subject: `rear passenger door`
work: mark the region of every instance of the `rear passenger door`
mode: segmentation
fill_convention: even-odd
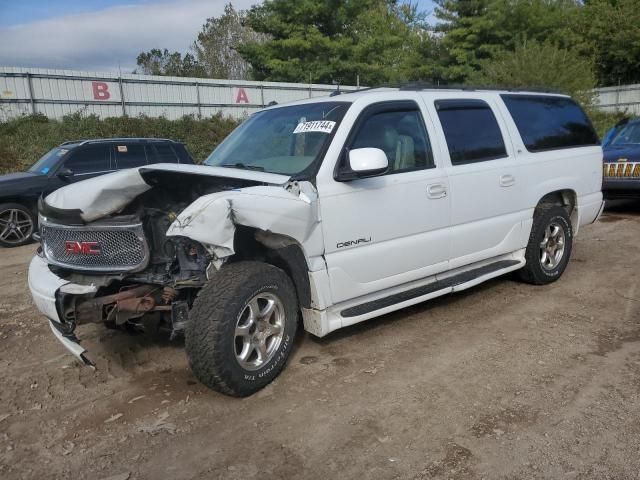
[[[146,150],[149,146],[142,143],[131,143],[127,144],[118,144],[115,146],[116,164],[118,170],[140,167],[148,164]]]
[[[433,101],[434,114],[440,121],[443,144],[447,146],[450,163],[447,169],[450,186],[451,218],[451,254],[450,269],[459,267],[519,249],[523,242],[522,219],[526,212],[520,204],[518,191],[521,180],[518,167],[508,135],[506,127],[491,98],[443,99]]]

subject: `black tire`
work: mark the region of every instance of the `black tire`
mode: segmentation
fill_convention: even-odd
[[[292,282],[286,273],[277,267],[262,262],[240,262],[227,265],[214,275],[198,294],[190,313],[190,320],[186,331],[185,346],[190,365],[197,379],[203,384],[216,391],[233,396],[249,396],[270,383],[282,370],[292,349],[297,327],[298,311],[296,294]],[[282,332],[278,345],[273,344],[273,353],[263,365],[249,369],[244,367],[237,356],[239,342],[244,342],[244,337],[238,337],[236,327],[249,306],[249,302],[262,295],[279,299],[281,308],[277,311],[284,313],[284,324],[281,328]],[[282,318],[282,314],[274,313],[274,317]],[[256,328],[253,335],[260,335]],[[272,341],[273,337],[269,337],[265,342]],[[259,357],[254,361],[259,364]]]
[[[567,211],[564,207],[554,204],[541,204],[535,209],[533,224],[525,255],[526,263],[525,267],[518,271],[519,278],[524,282],[537,285],[547,284],[556,281],[564,272],[571,256],[573,235],[572,225]],[[564,237],[564,250],[560,259],[552,266],[543,267],[541,245],[544,240],[547,228],[555,225],[563,229]]]
[[[10,248],[22,246],[32,242],[32,234],[36,231],[37,225],[37,219],[32,211],[23,205],[16,203],[4,203],[0,205],[0,247]]]

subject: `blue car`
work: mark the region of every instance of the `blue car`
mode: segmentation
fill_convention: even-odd
[[[603,143],[604,161],[603,170],[603,194],[607,199],[640,197],[640,118],[622,120],[606,134]]]

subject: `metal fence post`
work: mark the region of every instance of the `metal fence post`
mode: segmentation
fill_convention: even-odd
[[[123,117],[127,115],[126,111],[125,100],[123,85],[122,77],[120,75],[118,78],[120,95],[121,97],[122,113]]]
[[[199,84],[196,80],[195,84],[196,88],[197,100],[197,104],[198,114],[200,118],[202,117],[201,102],[200,92],[199,85]]]
[[[29,99],[31,107],[31,111],[34,116],[36,114],[36,110],[32,81],[32,77],[30,73],[26,73],[27,83],[28,87]]]
[[[260,85],[261,97],[261,103],[263,108],[265,107],[264,92],[264,85],[262,84]]]

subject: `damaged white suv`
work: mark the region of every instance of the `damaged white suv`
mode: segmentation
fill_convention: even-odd
[[[76,337],[76,326],[98,322],[110,328],[164,327],[174,336],[184,333],[186,349],[192,369],[199,380],[219,392],[241,396],[255,392],[278,375],[290,354],[300,317],[306,330],[316,336],[442,295],[461,290],[516,269],[523,280],[539,285],[559,279],[569,260],[573,239],[580,226],[594,222],[602,210],[602,151],[592,125],[580,107],[567,96],[515,91],[425,89],[377,89],[271,107],[254,114],[232,133],[201,166],[163,164],[122,171],[62,188],[42,200],[39,207],[41,248],[29,267],[29,284],[36,306],[49,319],[54,334],[82,361],[89,362]]]

